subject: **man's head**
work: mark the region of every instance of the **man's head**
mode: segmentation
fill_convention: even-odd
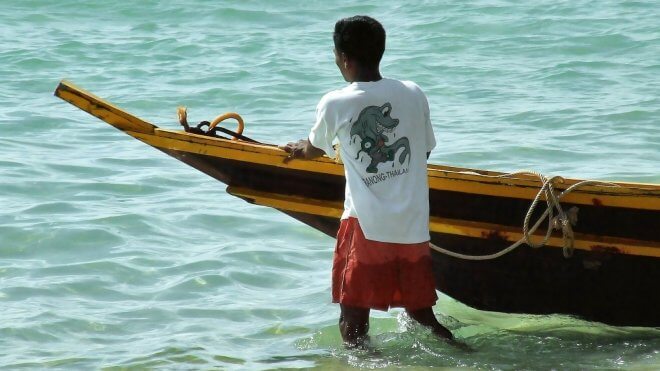
[[[335,24],[333,37],[335,48],[336,62],[345,79],[350,82],[349,76],[353,69],[373,70],[377,71],[384,52],[386,35],[383,26],[376,20],[367,16],[355,16],[347,18],[341,19]]]

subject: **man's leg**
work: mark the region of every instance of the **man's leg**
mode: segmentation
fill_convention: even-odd
[[[341,312],[339,320],[339,327],[344,343],[353,346],[361,345],[364,341],[368,332],[369,326],[369,317],[370,309],[366,308],[354,307],[340,304]]]
[[[441,338],[446,339],[453,340],[454,338],[451,332],[446,328],[440,324],[435,316],[431,307],[421,309],[411,310],[406,309],[406,311],[411,318],[419,323],[424,326],[431,328],[432,332],[437,336]]]

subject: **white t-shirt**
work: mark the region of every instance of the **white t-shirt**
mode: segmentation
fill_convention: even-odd
[[[333,141],[337,138],[340,145],[340,155],[345,167],[346,185],[343,219],[356,216],[367,239],[384,242],[405,243],[421,243],[429,240],[429,208],[426,154],[434,148],[436,143],[430,119],[428,103],[425,95],[414,82],[383,79],[374,82],[354,82],[344,88],[327,93],[318,104],[316,123],[308,137],[312,145],[323,150],[329,156],[334,157]]]

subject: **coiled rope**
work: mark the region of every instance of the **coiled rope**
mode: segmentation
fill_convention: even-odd
[[[220,138],[227,139],[217,134],[218,131],[232,136],[231,140],[241,140],[253,143],[261,144],[257,141],[242,135],[244,128],[244,122],[242,118],[238,113],[230,112],[219,115],[212,121],[202,121],[196,126],[190,126],[187,121],[187,108],[182,106],[177,108],[177,113],[179,122],[184,128],[185,132],[196,134]],[[236,131],[232,131],[228,129],[218,126],[218,124],[230,118],[236,120],[238,125]],[[205,131],[204,127],[209,127]]]
[[[567,258],[572,256],[574,248],[574,235],[572,227],[577,223],[577,207],[573,207],[566,213],[559,202],[562,198],[577,189],[589,185],[596,185],[616,187],[621,187],[617,184],[608,182],[587,180],[576,183],[557,195],[554,188],[555,182],[563,183],[565,179],[559,176],[547,177],[537,172],[525,170],[493,177],[498,178],[512,177],[518,175],[535,175],[541,180],[542,186],[530,206],[523,223],[523,238],[496,253],[485,255],[467,255],[447,250],[429,242],[430,247],[434,250],[449,256],[466,260],[475,260],[475,261],[496,259],[512,251],[524,243],[533,248],[539,248],[546,245],[554,229],[562,230],[563,248],[563,255]],[[547,208],[530,229],[530,220],[534,211],[542,196],[545,196]],[[531,242],[531,236],[547,217],[548,221],[548,228],[542,241],[538,243]],[[555,218],[555,209],[557,214]]]

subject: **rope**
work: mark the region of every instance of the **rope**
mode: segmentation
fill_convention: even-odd
[[[562,230],[563,254],[567,259],[572,256],[574,248],[574,233],[572,228],[577,222],[577,207],[573,207],[566,213],[559,202],[562,198],[577,189],[589,185],[596,185],[621,187],[615,183],[587,180],[576,183],[557,195],[554,189],[554,182],[564,183],[564,179],[559,176],[547,177],[537,172],[531,171],[520,171],[512,173],[489,177],[501,178],[519,175],[535,175],[542,181],[542,186],[532,202],[523,222],[523,238],[496,253],[485,255],[467,255],[447,250],[429,242],[430,247],[436,251],[457,258],[476,261],[496,259],[512,251],[524,243],[533,248],[539,248],[546,245],[554,229]],[[542,195],[545,196],[547,208],[530,229],[529,227],[530,219]],[[547,217],[548,225],[546,233],[542,241],[538,243],[531,242],[531,236]],[[557,214],[555,217],[555,209]]]
[[[239,114],[231,112],[217,116],[212,122],[206,121],[202,121],[196,126],[190,126],[187,121],[187,111],[186,107],[180,106],[177,111],[179,122],[184,128],[185,132],[208,136],[220,138],[229,140],[228,139],[217,134],[218,131],[232,136],[232,140],[241,140],[257,144],[261,144],[261,143],[243,135],[242,134],[244,127],[244,122],[242,118]],[[232,118],[236,120],[238,125],[236,132],[230,130],[216,125],[229,118]],[[204,127],[209,127],[205,131]]]

